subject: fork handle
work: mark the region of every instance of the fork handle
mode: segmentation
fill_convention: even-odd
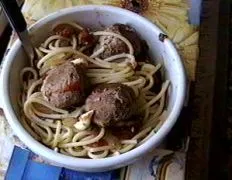
[[[8,18],[12,27],[13,27],[16,32],[20,33],[26,30],[27,26],[26,22],[21,11],[20,7],[18,5],[16,0],[0,0],[0,3],[3,9],[3,10]]]

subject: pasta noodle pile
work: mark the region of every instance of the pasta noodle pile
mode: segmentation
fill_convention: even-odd
[[[35,49],[38,58],[33,63],[30,67],[25,67],[21,72],[20,76],[23,89],[19,101],[19,103],[22,108],[22,123],[26,130],[36,139],[55,151],[71,156],[80,157],[87,157],[95,159],[119,155],[128,151],[140,145],[156,133],[163,123],[166,115],[165,106],[166,93],[170,82],[167,80],[163,82],[159,93],[155,93],[151,90],[155,83],[154,75],[161,69],[161,64],[156,65],[144,62],[135,62],[134,50],[131,44],[126,38],[121,35],[110,32],[101,31],[91,32],[94,36],[113,36],[121,40],[127,45],[129,52],[115,55],[102,60],[99,56],[104,50],[104,46],[96,50],[92,55],[88,56],[83,53],[88,47],[78,45],[78,39],[74,35],[70,38],[65,38],[58,35],[49,36],[39,47]],[[131,87],[134,91],[137,99],[139,109],[137,110],[139,115],[142,115],[142,126],[140,130],[135,136],[130,139],[123,139],[116,143],[109,143],[113,138],[108,135],[108,128],[97,127],[90,121],[83,130],[76,128],[77,123],[81,122],[80,117],[86,116],[85,104],[76,108],[70,112],[64,109],[57,108],[45,100],[40,90],[43,80],[44,74],[58,65],[70,60],[75,64],[84,64],[87,69],[87,76],[92,85],[104,83],[121,83]],[[75,23],[67,23],[80,30],[84,29],[81,26]],[[64,45],[66,41],[67,46]],[[101,143],[106,141],[108,143]],[[71,59],[66,57],[72,57]]]

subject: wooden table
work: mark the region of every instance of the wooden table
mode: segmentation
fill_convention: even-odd
[[[190,105],[193,111],[188,118],[192,120],[190,133],[191,139],[189,147],[187,162],[187,171],[186,175],[187,179],[228,179],[228,162],[227,164],[228,155],[226,146],[227,142],[227,91],[229,48],[229,15],[231,3],[229,0],[203,0],[202,10],[200,32],[200,57],[197,64],[197,76],[195,84],[193,86],[194,91]]]

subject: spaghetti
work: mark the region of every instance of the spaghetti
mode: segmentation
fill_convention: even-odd
[[[119,155],[128,151],[142,144],[153,135],[164,122],[165,104],[165,97],[169,84],[168,79],[163,83],[160,92],[156,94],[152,91],[152,87],[155,86],[156,80],[154,76],[161,68],[161,64],[154,65],[150,63],[137,63],[135,59],[133,46],[128,39],[119,34],[102,31],[92,32],[92,36],[112,36],[119,39],[125,43],[130,53],[122,53],[103,59],[100,58],[100,54],[104,51],[104,45],[89,56],[83,53],[89,47],[80,45],[78,38],[74,35],[69,38],[63,37],[59,35],[53,35],[48,37],[39,47],[35,49],[38,59],[35,60],[36,68],[30,67],[25,67],[21,72],[20,76],[23,89],[19,102],[23,109],[21,121],[26,130],[36,139],[55,151],[64,154],[77,157],[87,157],[95,159]],[[130,139],[122,139],[116,143],[111,143],[107,142],[109,129],[94,126],[91,122],[84,124],[81,128],[77,128],[76,123],[80,121],[80,117],[86,113],[84,104],[70,112],[64,109],[58,108],[48,102],[43,96],[40,90],[44,74],[58,65],[70,60],[75,64],[83,63],[87,68],[86,74],[92,85],[104,83],[121,83],[131,87],[133,89],[138,100],[138,114],[143,117],[142,122],[143,124],[139,132]],[[85,29],[75,23],[65,23],[80,30]]]

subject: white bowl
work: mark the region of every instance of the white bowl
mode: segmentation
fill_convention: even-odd
[[[75,21],[86,27],[100,29],[104,26],[108,26],[117,23],[127,24],[133,27],[148,44],[151,57],[157,62],[163,63],[167,80],[168,79],[172,82],[168,92],[169,96],[167,105],[168,115],[166,120],[156,134],[140,146],[124,154],[114,157],[110,157],[95,160],[91,159],[77,158],[57,153],[45,146],[31,137],[31,136],[22,126],[19,119],[19,108],[17,104],[17,97],[20,93],[19,72],[26,64],[26,57],[22,48],[21,43],[17,40],[13,45],[7,55],[3,64],[1,86],[1,104],[7,119],[16,134],[32,151],[57,165],[81,171],[93,172],[110,170],[124,166],[134,162],[159,145],[174,125],[180,113],[184,102],[186,89],[186,78],[184,68],[180,58],[175,48],[170,40],[166,39],[162,42],[159,38],[159,34],[164,33],[155,25],[144,18],[134,13],[117,7],[89,5],[90,6],[82,6],[60,10],[42,19],[30,28],[32,40],[35,44],[41,43],[46,37],[51,30],[51,26],[58,21]]]

